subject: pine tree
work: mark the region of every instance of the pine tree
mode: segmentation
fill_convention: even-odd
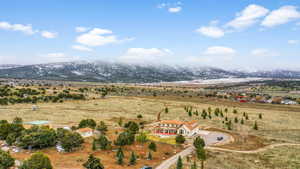
[[[260,112],[259,117],[259,119],[262,119],[262,114]]]
[[[93,151],[97,150],[96,141],[94,138],[92,145],[92,149]]]
[[[206,155],[205,149],[202,147],[200,147],[196,149],[196,153],[198,161],[199,160],[201,160],[201,169],[204,169],[204,162],[206,159],[207,158]]]
[[[117,164],[122,165],[123,163],[123,157],[124,159],[123,155],[119,154],[117,157]]]
[[[194,161],[190,168],[191,169],[197,169],[197,166],[196,161]]]
[[[168,107],[165,107],[165,113],[167,114],[169,111]]]
[[[248,120],[249,119],[248,114],[246,114],[245,119]]]
[[[129,163],[131,165],[135,165],[136,163],[136,156],[134,152],[132,152],[131,155]]]
[[[242,118],[240,122],[243,126],[244,123],[244,119]]]
[[[156,152],[156,144],[153,142],[151,142],[148,146],[149,150],[154,151],[152,152]]]
[[[233,111],[233,114],[237,114],[238,112],[235,108]]]
[[[153,159],[151,151],[149,151],[147,159],[150,160],[152,160]]]
[[[254,130],[258,130],[258,125],[256,121],[255,122],[253,128]]]
[[[180,155],[177,161],[176,168],[177,169],[183,169],[183,165],[181,156]]]
[[[237,123],[238,123],[238,119],[239,118],[235,117],[234,122]]]
[[[116,159],[117,158],[120,156],[124,157],[124,154],[122,148],[120,148],[122,147],[118,148],[116,155]]]
[[[87,162],[84,163],[83,166],[88,169],[104,169],[104,167],[101,163],[99,158],[97,158],[92,155],[90,155]]]

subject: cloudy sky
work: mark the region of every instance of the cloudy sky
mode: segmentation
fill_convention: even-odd
[[[132,63],[157,63],[181,65],[201,65],[221,67],[227,69],[237,68],[244,69],[262,69],[283,68],[300,69],[300,0],[225,0],[184,0],[180,1],[168,0],[29,0],[2,0],[0,7],[0,64],[29,64],[86,60],[91,61],[95,60],[118,61]]]

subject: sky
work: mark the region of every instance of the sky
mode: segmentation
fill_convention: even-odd
[[[168,0],[25,0],[1,0],[0,7],[0,64],[32,64],[75,61],[113,61],[140,64],[151,63],[178,65],[195,65],[219,67],[225,69],[241,69],[246,70],[269,69],[300,69],[300,0]]]

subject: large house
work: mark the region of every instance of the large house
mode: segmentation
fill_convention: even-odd
[[[157,135],[162,136],[171,136],[175,135],[180,134],[184,136],[191,136],[197,133],[199,129],[199,125],[198,125],[197,121],[183,122],[184,121],[170,120],[163,120],[156,123],[154,123],[153,130],[152,132]]]

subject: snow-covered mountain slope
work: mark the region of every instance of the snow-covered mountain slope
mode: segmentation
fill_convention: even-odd
[[[103,62],[69,62],[65,63],[60,63],[44,64],[9,67],[2,67],[0,70],[0,78],[40,79],[47,80],[57,80],[80,81],[110,82],[139,83],[165,82],[186,81],[200,79],[215,79],[232,77],[243,78],[247,77],[282,78],[300,78],[300,72],[292,71],[281,71],[253,72],[249,73],[238,71],[227,71],[222,69],[210,67],[190,67],[178,66],[156,65],[140,65],[119,63]]]

